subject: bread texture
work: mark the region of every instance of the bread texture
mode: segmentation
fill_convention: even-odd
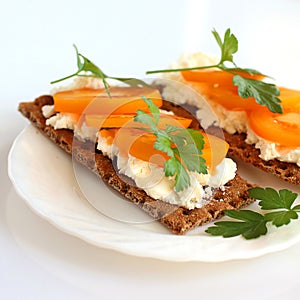
[[[254,199],[250,198],[247,190],[253,186],[237,174],[234,179],[227,183],[224,190],[215,190],[213,196],[213,200],[203,207],[190,210],[186,208],[166,203],[162,201],[154,199],[149,196],[141,189],[135,186],[130,179],[117,173],[112,161],[97,150],[95,151],[95,144],[91,142],[84,142],[77,140],[74,136],[72,131],[67,129],[60,129],[56,130],[52,127],[46,125],[44,117],[41,110],[42,106],[54,104],[52,96],[44,95],[31,102],[24,102],[19,104],[19,111],[41,132],[64,151],[72,155],[80,163],[102,178],[103,182],[118,192],[125,198],[134,203],[155,219],[165,226],[172,232],[176,234],[184,234],[189,230],[207,223],[219,218],[224,215],[224,210],[231,209],[239,209],[252,203]],[[191,117],[189,113],[171,103],[164,102],[164,109],[172,110],[179,115]],[[198,122],[194,119],[192,125],[197,128]]]
[[[299,185],[300,183],[300,167],[295,163],[284,162],[274,159],[266,161],[259,157],[260,151],[253,146],[245,142],[246,136],[245,134],[230,134],[224,131],[225,140],[229,143],[230,147],[228,154],[233,158],[237,158],[258,168],[262,170],[278,177],[281,179],[291,183]]]

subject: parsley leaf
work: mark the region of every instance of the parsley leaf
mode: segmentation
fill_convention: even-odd
[[[175,191],[178,192],[182,191],[190,186],[190,178],[188,173],[185,167],[181,164],[179,160],[177,160],[177,169],[175,175]]]
[[[282,113],[281,100],[276,96],[279,96],[279,91],[275,85],[273,84],[266,83],[262,81],[246,78],[236,74],[233,78],[233,84],[238,87],[238,94],[243,98],[254,97],[257,103],[264,106],[267,106],[270,111],[273,112]]]
[[[142,97],[146,103],[151,113],[149,114],[141,110],[137,111],[134,121],[142,123],[148,126],[147,131],[155,135],[156,139],[154,144],[154,148],[167,154],[170,158],[164,162],[164,172],[166,177],[174,176],[175,180],[175,189],[177,193],[187,188],[190,184],[189,170],[200,173],[207,173],[207,169],[204,158],[201,156],[204,145],[204,140],[202,135],[199,130],[187,129],[169,125],[164,129],[159,128],[158,125],[160,116],[160,112],[157,106],[149,99]]]
[[[245,72],[252,75],[255,74],[259,74],[263,75],[262,73],[256,70],[247,68],[239,68],[234,61],[233,56],[238,50],[238,41],[234,34],[232,34],[229,28],[225,32],[223,40],[215,29],[211,31],[221,51],[221,57],[219,63],[215,65],[202,66],[198,67],[184,68],[171,69],[147,71],[146,74],[150,74],[172,72],[178,72],[190,70],[198,70],[216,68],[232,74],[234,74],[232,84],[238,87],[238,93],[243,99],[253,97],[258,104],[265,106],[272,112],[278,113],[282,113],[281,101],[278,97],[280,93],[279,89],[275,85],[261,81],[247,78],[242,76],[240,73]],[[225,66],[225,61],[230,63],[235,67],[229,67]]]
[[[289,224],[294,219],[298,219],[298,213],[300,213],[300,205],[292,206],[298,195],[291,191],[284,189],[278,192],[271,188],[251,188],[249,191],[249,196],[260,200],[258,203],[263,210],[273,210],[265,215],[249,210],[225,210],[224,214],[234,219],[240,220],[245,222],[227,221],[216,222],[214,226],[210,227],[205,231],[208,233],[216,236],[231,237],[241,235],[247,239],[251,239],[256,238],[267,233],[266,223],[271,222],[274,226],[278,227]]]
[[[152,131],[155,131],[157,126],[155,123],[155,122],[151,116],[145,112],[141,110],[137,110],[136,112],[135,121],[138,122],[142,123],[149,126]]]
[[[238,68],[240,67],[228,68],[227,66],[226,71],[233,73],[237,73],[244,72],[249,74],[250,75],[261,75],[267,77],[271,78],[270,77],[265,75],[265,74],[262,73],[257,70],[248,68]]]
[[[220,235],[224,237],[232,237],[240,235],[247,239],[251,239],[256,238],[267,233],[266,221],[262,215],[258,213],[248,210],[235,211],[233,210],[227,210],[223,212],[228,216],[245,222],[225,221],[215,222],[215,226],[211,227],[206,230],[206,232],[215,235]]]
[[[174,156],[174,151],[171,146],[171,141],[168,135],[166,135],[162,132],[157,132],[156,137],[157,139],[154,145],[154,146],[156,149],[166,153],[169,156],[173,158]]]
[[[279,209],[284,208],[289,210],[296,199],[298,195],[295,193],[289,190],[285,189],[281,190],[278,192],[275,190],[271,188],[262,188],[256,187],[258,188],[251,188],[249,191],[249,196],[256,199],[261,200],[259,203],[262,209],[266,210]]]
[[[298,213],[293,210],[286,210],[282,211],[277,211],[265,214],[265,216],[264,217],[267,222],[273,222],[271,223],[277,227],[281,227],[280,226],[289,224],[292,219],[297,219],[298,217]]]
[[[133,87],[140,87],[142,86],[147,87],[151,87],[151,86],[142,80],[140,79],[129,77],[127,78],[126,76],[125,78],[119,77],[107,76],[107,78],[113,79],[118,81],[123,82],[123,83]]]
[[[180,162],[174,157],[172,157],[166,161],[165,164],[165,176],[168,177],[173,176],[175,175],[177,171],[180,166]]]
[[[300,205],[295,205],[297,206],[293,207],[293,210],[297,212],[300,212]]]
[[[215,29],[212,32],[218,44],[221,49],[221,55],[220,64],[222,64],[226,61],[234,63],[233,60],[233,54],[237,52],[238,50],[238,41],[236,37],[232,34],[231,33],[230,29],[228,28],[225,33],[224,37],[224,41],[222,41],[219,35]]]
[[[110,98],[110,94],[109,89],[110,88],[109,84],[106,79],[113,79],[124,83],[131,86],[144,86],[149,87],[149,85],[143,81],[138,79],[133,78],[129,78],[115,77],[106,75],[103,71],[86,57],[80,53],[79,53],[78,49],[75,44],[74,46],[76,53],[77,65],[78,69],[75,73],[51,82],[51,84],[54,84],[76,76],[84,76],[100,78],[102,81],[106,91]]]

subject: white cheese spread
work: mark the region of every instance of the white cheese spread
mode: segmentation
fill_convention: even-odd
[[[55,110],[54,109],[54,105],[44,105],[42,108],[42,112],[43,116],[47,119],[54,115],[55,114],[56,114]]]
[[[201,109],[197,110],[196,114],[198,119],[201,120],[201,126],[205,129],[213,125],[218,126],[222,128],[228,132],[228,133],[233,134],[237,132],[240,133],[246,132],[247,124],[247,117],[245,111],[234,111],[228,110],[221,106],[211,101],[210,104],[209,109]]]
[[[100,89],[104,87],[102,80],[100,78],[85,76],[78,76],[80,77],[75,77],[70,83],[64,86],[60,86],[54,87],[51,91],[52,96],[53,94],[58,92],[76,89],[85,88]]]
[[[76,122],[72,116],[73,115],[62,113],[57,113],[46,120],[46,125],[48,125],[52,126],[55,130],[60,129],[67,129],[74,130],[76,123]]]
[[[87,126],[84,121],[81,126],[77,126],[77,120],[71,115],[73,114],[59,113],[55,113],[53,105],[46,105],[42,107],[42,112],[44,116],[46,119],[46,125],[51,126],[56,130],[57,129],[69,129],[74,131],[74,135],[80,140],[85,140],[96,141],[98,129]]]
[[[295,163],[300,167],[300,147],[298,148],[293,149],[285,147],[279,146],[276,143],[268,141],[258,136],[248,127],[247,130],[247,137],[246,142],[250,144],[255,144],[255,148],[259,149],[260,150],[260,154],[259,156],[264,160],[269,161],[267,160],[277,159],[281,161]]]

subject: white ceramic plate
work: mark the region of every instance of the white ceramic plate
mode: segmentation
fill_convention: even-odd
[[[258,239],[248,241],[240,237],[230,238],[215,237],[207,235],[204,231],[207,226],[196,229],[184,236],[177,236],[170,233],[156,221],[152,222],[138,209],[109,191],[105,185],[95,176],[85,169],[76,167],[76,178],[71,158],[30,125],[21,132],[14,142],[9,155],[9,175],[18,193],[35,212],[63,231],[78,237],[96,246],[108,248],[132,255],[155,258],[172,261],[196,261],[215,262],[250,258],[285,249],[300,241],[300,221],[294,221],[288,226],[284,226],[278,229],[271,227],[268,234]],[[273,178],[261,172],[243,165],[239,166],[240,172],[250,180],[258,182],[263,185],[279,188],[288,188],[300,193],[300,189]],[[78,184],[78,175],[81,183],[86,184],[84,193],[89,190],[90,195],[101,199],[104,203],[102,213],[98,212],[85,198]],[[130,219],[126,218],[130,213]]]

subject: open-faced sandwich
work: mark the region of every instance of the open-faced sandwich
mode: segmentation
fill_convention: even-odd
[[[224,136],[230,147],[228,152],[230,156],[251,164],[286,181],[296,184],[300,184],[300,91],[279,87],[269,83],[267,76],[255,70],[238,68],[233,61],[233,55],[237,50],[237,40],[227,29],[223,41],[214,30],[214,35],[222,51],[222,55],[219,61],[201,53],[185,54],[170,69],[153,71],[147,73],[164,73],[163,78],[171,80],[167,85],[165,79],[161,87],[163,97],[179,105],[188,105],[192,106],[196,116],[200,120],[202,127],[209,131],[215,126],[221,127],[224,131]],[[195,98],[193,93],[183,93],[179,91],[176,81],[188,86],[203,97],[203,102],[199,101],[199,97]],[[225,62],[233,64],[233,67],[225,67]]]
[[[214,34],[222,50],[222,58],[217,65],[211,59],[202,55],[191,56],[181,61],[176,70],[172,69],[172,79],[150,85],[138,79],[108,76],[76,49],[78,72],[54,82],[76,77],[70,85],[57,89],[50,95],[41,96],[31,102],[19,103],[19,111],[39,130],[53,142],[101,178],[103,182],[137,205],[155,219],[159,221],[175,234],[184,234],[189,230],[217,219],[226,214],[240,222],[221,221],[206,230],[210,234],[230,237],[242,234],[247,240],[266,234],[268,221],[277,227],[287,224],[293,219],[297,219],[300,205],[292,206],[298,195],[288,190],[276,191],[270,188],[256,188],[238,175],[236,164],[227,154],[243,159],[280,176],[293,183],[299,183],[299,146],[297,136],[299,129],[299,107],[294,99],[299,93],[282,88],[281,107],[277,88],[261,81],[265,76],[253,70],[225,67],[224,61],[232,61],[232,55],[237,49],[235,37],[227,30],[223,43],[216,31]],[[273,211],[264,215],[253,211],[239,209],[251,203],[258,198],[261,209]],[[189,67],[196,60],[195,65],[212,65],[209,71],[191,71]],[[109,86],[109,80],[119,81],[122,85]],[[227,142],[222,137],[223,131],[217,131],[217,125],[224,129]],[[246,97],[251,96],[256,99],[241,100],[241,94]],[[277,134],[289,128],[288,134]],[[271,160],[267,153],[273,150]],[[183,89],[183,84],[189,88]],[[268,125],[268,130],[262,130]]]
[[[235,210],[250,204],[254,199],[249,196],[248,189],[252,186],[236,173],[236,165],[231,159],[226,157],[228,145],[224,140],[207,134],[202,130],[194,117],[181,107],[162,100],[159,91],[144,84],[137,87],[142,82],[134,80],[129,81],[132,86],[119,86],[109,87],[105,78],[83,77],[76,77],[72,84],[49,95],[42,96],[31,102],[20,103],[19,110],[38,129],[65,151],[73,155],[75,159],[101,177],[103,181],[177,234],[183,234],[193,228],[221,217],[224,210]],[[79,68],[91,62],[77,52],[78,63]],[[101,71],[96,66],[90,69],[95,70]]]

